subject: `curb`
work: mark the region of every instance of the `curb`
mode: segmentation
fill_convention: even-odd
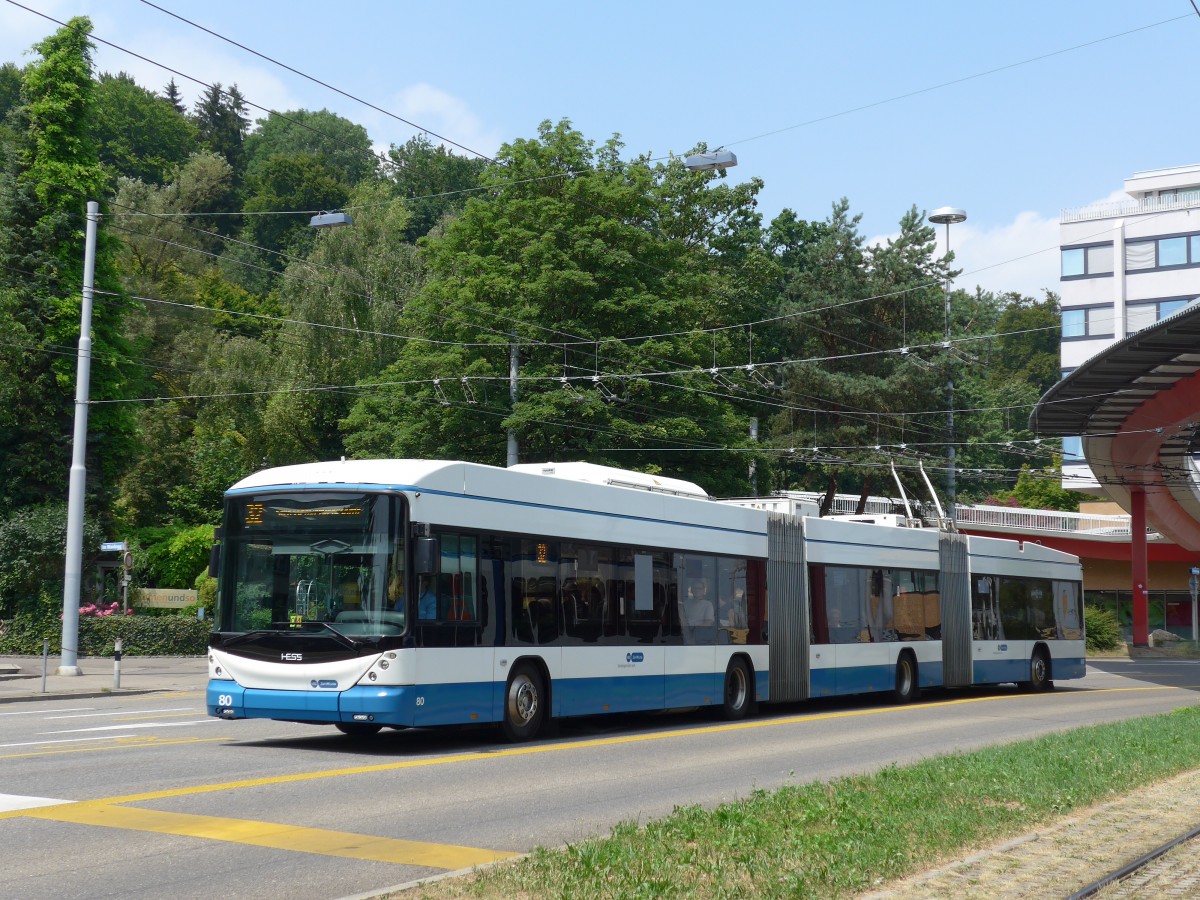
[[[114,690],[110,688],[106,690],[91,690],[76,692],[40,692],[11,696],[0,696],[0,705],[8,703],[47,700],[76,699],[90,699],[117,696],[133,696],[172,691],[181,689],[168,688],[148,689],[122,689]]]

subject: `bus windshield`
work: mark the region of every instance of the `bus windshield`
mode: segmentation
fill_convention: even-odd
[[[228,501],[222,551],[217,628],[224,633],[325,627],[324,623],[345,635],[395,635],[405,632],[403,515],[403,496],[357,492],[272,492],[235,496]]]

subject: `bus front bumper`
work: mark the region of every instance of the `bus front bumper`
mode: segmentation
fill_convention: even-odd
[[[289,690],[249,689],[229,680],[210,680],[206,692],[206,707],[209,715],[224,719],[259,718],[315,724],[360,723],[410,726],[414,723],[413,686],[377,686],[357,685],[345,691],[325,690]]]

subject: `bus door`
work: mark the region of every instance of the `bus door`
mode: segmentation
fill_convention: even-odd
[[[674,557],[674,579],[668,587],[668,617],[666,659],[666,706],[670,708],[719,704],[722,699],[724,668],[716,672],[718,622],[717,615],[718,582],[716,557],[676,553]]]
[[[605,651],[610,673],[608,699],[611,711],[662,709],[666,704],[665,674],[666,670],[666,636],[669,629],[668,589],[671,578],[670,557],[665,553],[641,553],[620,549],[617,556],[616,576],[609,592],[617,608],[620,639]]]
[[[415,673],[416,694],[413,724],[419,726],[490,720],[494,713],[494,689],[495,625],[487,578],[481,578],[480,540],[474,535],[447,532],[437,532],[440,555],[439,572],[419,578],[416,583],[415,612],[412,630],[417,647]],[[490,561],[485,553],[482,560],[489,573]]]
[[[556,710],[560,715],[583,715],[658,707],[662,686],[644,684],[645,653],[636,661],[626,646],[629,639],[624,633],[624,603],[635,587],[623,583],[616,547],[562,540],[559,544],[557,580],[560,612],[561,676],[555,683],[554,698]]]
[[[831,638],[835,644],[836,690],[838,694],[866,693],[890,688],[894,678],[889,644],[883,642],[884,594],[899,590],[912,590],[911,586],[890,585],[887,576],[894,573],[880,569],[829,567],[827,571],[828,583],[828,615]]]

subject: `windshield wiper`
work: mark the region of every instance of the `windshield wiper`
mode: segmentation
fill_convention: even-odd
[[[364,642],[357,641],[341,632],[331,624],[326,622],[316,622],[315,624],[319,625],[332,633],[337,641],[341,643],[345,646],[356,651],[362,646],[364,646]]]
[[[274,632],[262,629],[224,637],[222,641],[222,645],[228,647],[246,643],[250,643],[262,636],[273,634]]]

